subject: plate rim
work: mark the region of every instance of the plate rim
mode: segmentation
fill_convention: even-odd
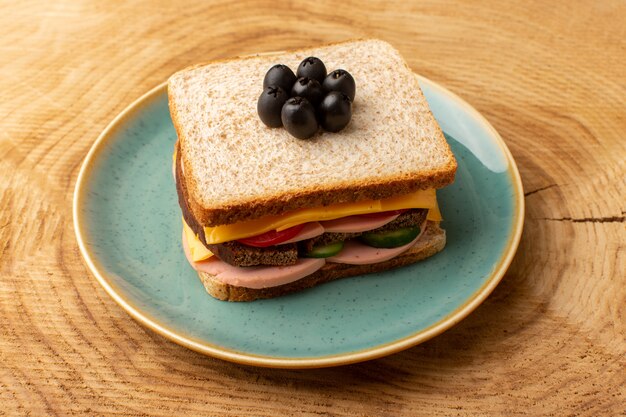
[[[515,190],[514,217],[511,233],[497,265],[482,286],[453,311],[428,327],[410,335],[396,340],[360,350],[322,356],[293,358],[252,354],[211,344],[199,339],[182,336],[173,329],[147,314],[127,299],[123,292],[108,280],[100,263],[91,253],[83,238],[84,232],[84,220],[80,210],[86,194],[86,184],[98,155],[106,141],[121,127],[123,123],[165,93],[167,89],[167,81],[156,86],[132,102],[112,120],[107,125],[94,142],[82,163],[74,188],[72,209],[74,230],[79,248],[84,261],[90,271],[112,299],[134,319],[158,334],[178,344],[200,353],[239,364],[273,368],[290,368],[295,369],[318,368],[345,365],[383,357],[410,348],[426,341],[444,332],[465,318],[487,298],[499,283],[513,260],[521,239],[525,210],[523,187],[519,171],[511,153],[503,139],[486,118],[467,102],[441,85],[423,76],[416,74],[421,85],[426,84],[431,88],[453,100],[486,129],[501,149],[507,161],[507,171],[510,176]]]

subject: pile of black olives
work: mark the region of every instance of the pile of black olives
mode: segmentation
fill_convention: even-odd
[[[356,88],[354,79],[346,70],[338,69],[327,74],[325,64],[317,57],[308,57],[299,64],[296,74],[286,65],[278,64],[270,68],[266,74],[263,83],[263,92],[260,96],[257,103],[257,109],[259,116],[263,123],[270,127],[278,127],[283,126],[293,136],[300,139],[308,139],[315,134],[320,126],[325,130],[331,132],[338,132],[348,124],[352,115],[352,103],[355,96]]]

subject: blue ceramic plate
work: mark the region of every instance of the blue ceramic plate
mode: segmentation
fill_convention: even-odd
[[[74,222],[78,243],[87,264],[102,286],[132,317],[163,336],[199,352],[236,362],[261,366],[301,368],[341,365],[384,356],[418,344],[450,328],[477,307],[497,285],[511,261],[521,236],[524,209],[522,184],[515,163],[501,138],[486,120],[465,102],[440,86],[421,77],[420,83],[436,118],[440,123],[459,165],[455,183],[438,193],[448,243],[444,251],[425,261],[393,271],[340,280],[284,297],[247,303],[232,303],[215,300],[207,294],[193,269],[189,266],[181,249],[181,217],[171,170],[172,154],[176,136],[169,114],[165,84],[157,87],[136,101],[110,124],[96,141],[86,158],[79,175],[74,196]]]

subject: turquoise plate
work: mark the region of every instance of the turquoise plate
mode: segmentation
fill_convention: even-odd
[[[105,290],[135,319],[165,337],[199,352],[234,362],[263,366],[289,368],[323,367],[357,362],[387,355],[418,344],[450,328],[477,307],[497,285],[513,257],[521,235],[524,209],[522,184],[515,163],[500,136],[476,110],[441,86],[420,77],[420,83],[436,118],[440,123],[459,165],[455,184],[438,192],[448,243],[442,252],[425,261],[393,271],[340,280],[284,297],[247,303],[232,303],[215,300],[207,294],[193,269],[189,266],[181,249],[181,217],[171,170],[172,154],[176,136],[168,111],[166,85],[160,85],[133,103],[104,130],[86,157],[77,181],[74,197],[74,224],[79,246],[88,266]]]

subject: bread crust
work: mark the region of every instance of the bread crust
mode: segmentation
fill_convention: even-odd
[[[235,286],[221,282],[213,275],[203,272],[198,273],[200,279],[208,293],[215,298],[226,301],[250,301],[277,297],[312,287],[341,278],[383,271],[411,264],[429,257],[440,251],[445,247],[446,239],[445,231],[439,227],[439,223],[428,221],[426,228],[422,236],[414,246],[406,252],[388,261],[365,265],[353,265],[334,263],[328,263],[311,275],[291,283],[269,288],[257,289]]]
[[[185,172],[185,181],[188,192],[188,205],[197,221],[204,226],[215,226],[255,219],[270,215],[277,215],[304,207],[315,207],[366,200],[377,200],[395,196],[408,194],[423,189],[441,188],[453,182],[458,164],[447,144],[442,151],[448,163],[431,170],[422,170],[418,173],[404,173],[391,177],[356,183],[347,179],[342,183],[324,184],[277,195],[265,195],[242,201],[235,201],[209,207],[199,198],[201,186],[194,175],[192,165],[188,159],[189,152],[186,148],[186,140],[180,127],[182,123],[174,100],[169,100],[170,113],[179,138],[181,159]],[[214,63],[250,59],[256,56],[225,59],[209,62]],[[446,143],[438,124],[435,132],[436,140]],[[186,68],[185,71],[207,65],[206,63]],[[300,48],[284,52],[298,52],[308,48]],[[340,45],[355,41],[347,41],[328,45]],[[431,113],[429,117],[434,123],[434,118]]]

